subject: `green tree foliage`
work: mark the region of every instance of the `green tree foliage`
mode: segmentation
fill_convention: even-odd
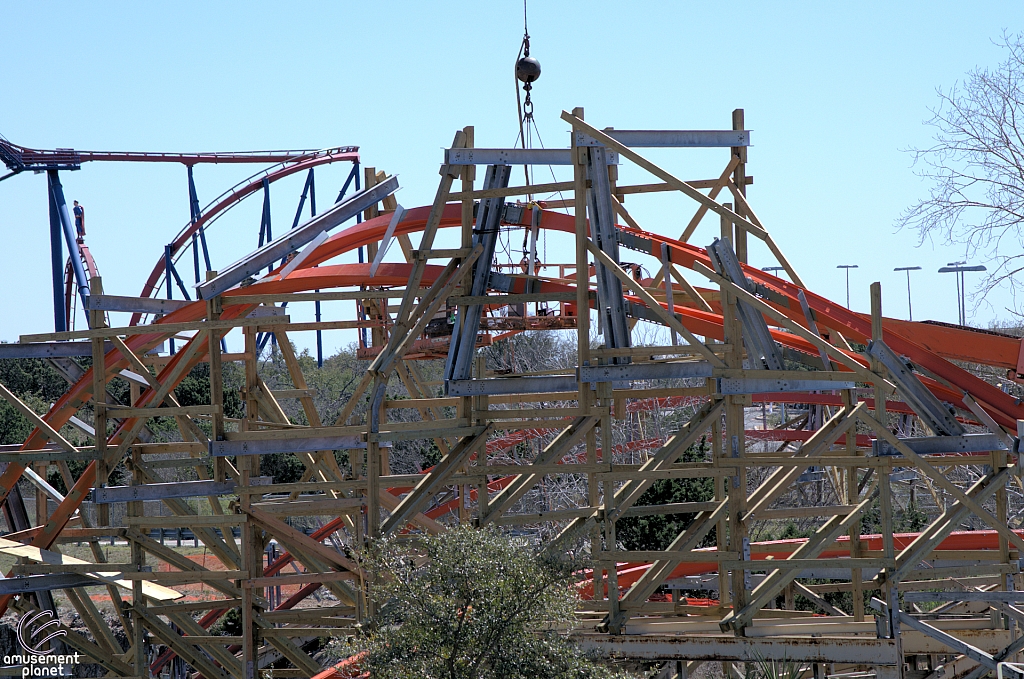
[[[260,475],[273,477],[275,483],[293,483],[301,480],[305,466],[293,453],[277,453],[260,457]]]
[[[0,444],[19,444],[25,441],[32,430],[30,422],[6,401],[0,399]]]
[[[45,413],[49,403],[57,400],[67,390],[67,382],[42,359],[2,359],[0,363],[0,382],[12,392],[24,401],[38,413]],[[29,421],[5,400],[0,399],[0,444],[19,444],[25,441],[33,428]]]
[[[210,371],[208,363],[203,362],[196,365],[174,390],[175,395],[182,406],[205,405],[211,405],[210,378]],[[228,373],[232,370],[227,364],[225,368],[224,413],[225,417],[238,418],[244,417],[244,408],[240,395],[237,390],[228,388]]]
[[[657,515],[626,517],[617,522],[617,538],[627,550],[653,550],[658,551],[666,549],[672,541],[692,523],[696,514]],[[637,501],[637,506],[661,505],[686,502],[704,502],[712,500],[714,496],[713,478],[694,478],[690,479],[663,479],[655,481]],[[703,438],[699,443],[688,448],[682,456],[682,462],[703,461],[708,450],[706,442]],[[715,536],[712,531],[704,540],[702,546],[714,545]]]
[[[0,359],[0,382],[16,395],[33,394],[47,402],[54,402],[67,391],[68,385],[61,375],[42,359]]]
[[[487,679],[491,678],[578,679],[626,676],[584,656],[570,641],[565,631],[574,624],[577,599],[574,583],[579,577],[571,564],[541,559],[525,541],[507,538],[494,529],[476,530],[461,528],[423,539],[420,552],[410,554],[408,546],[389,541],[380,543],[369,558],[372,597],[383,604],[366,634],[334,647],[334,653],[345,658],[361,651],[367,652],[360,665],[375,679]]]
[[[910,501],[905,509],[894,503],[893,510],[893,532],[900,533],[919,532],[929,523],[928,515],[921,510],[915,501]],[[881,521],[881,508],[879,499],[876,497],[870,506],[864,511],[862,521],[862,534],[878,534],[882,532]]]

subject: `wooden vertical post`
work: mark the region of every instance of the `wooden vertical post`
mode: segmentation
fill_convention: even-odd
[[[94,421],[97,461],[95,487],[103,487],[107,485],[110,470],[106,459],[107,445],[106,368],[105,363],[104,338],[92,339],[93,382],[92,386],[94,413]],[[110,522],[109,504],[104,503],[97,506],[97,517],[99,526],[109,526]],[[105,317],[103,311],[89,311],[91,328],[105,328]],[[90,281],[92,295],[99,295],[103,293],[102,278],[96,275]]]
[[[474,222],[473,211],[474,202],[470,197],[462,200],[461,213],[461,248],[467,248],[472,247],[472,231]],[[465,195],[473,191],[476,171],[475,165],[466,165],[461,167],[461,175],[462,191]],[[466,139],[465,148],[474,148],[475,127],[467,125],[463,130]]]
[[[242,657],[243,679],[255,679],[257,650],[259,646],[258,629],[255,618],[260,614],[258,593],[263,591],[248,587],[242,589]],[[259,418],[259,407],[255,392],[258,388],[256,328],[249,326],[244,329],[245,347],[246,416],[241,425],[244,430],[255,429],[254,424]],[[258,528],[250,517],[242,523],[241,548],[241,560],[243,569],[249,571],[249,577],[260,577],[262,573],[262,547]],[[259,475],[259,457],[255,455],[238,456],[240,485],[251,486],[251,479]],[[243,511],[249,509],[254,497],[259,501],[260,496],[244,494],[239,497]]]
[[[383,300],[383,314],[378,306],[377,300],[362,300],[363,308],[370,311],[371,317],[382,317],[387,314],[388,300]],[[371,328],[371,345],[383,347],[386,343],[385,332],[383,327],[376,326]],[[378,184],[375,167],[364,167],[364,191]],[[379,216],[379,204],[375,204],[364,210],[364,220],[369,220]],[[367,244],[367,261],[372,263],[378,252],[378,243],[372,242]]]
[[[724,458],[722,418],[718,417],[713,421],[711,430],[712,458],[714,466],[721,466]],[[730,586],[727,569],[720,563],[718,570],[719,599],[722,606],[727,606],[731,602]],[[714,498],[717,503],[729,497],[728,487],[732,480],[726,477],[716,477],[713,479],[714,485]],[[716,525],[716,545],[719,550],[726,551],[728,544],[727,521],[723,517]]]
[[[891,493],[890,485],[887,480],[879,478],[880,508],[885,558],[890,559],[895,557],[895,551],[893,541]],[[873,282],[870,287],[872,340],[882,340],[882,307],[881,286],[879,282]],[[875,408],[876,416],[883,426],[887,426],[885,403],[885,393],[881,385],[881,381],[876,381],[875,386]],[[882,374],[882,367],[878,361],[872,360],[871,369],[878,374]],[[877,473],[882,474],[887,472],[881,469]]]
[[[879,477],[879,494],[884,556],[887,560],[895,559],[895,549],[893,531],[893,518],[891,488],[888,478]],[[900,635],[898,583],[892,576],[893,568],[885,568],[884,593],[888,608],[890,637],[897,641],[897,657],[902,659],[902,649]],[[870,285],[872,341],[883,340],[882,317],[882,296],[880,282],[875,282]],[[875,385],[875,416],[883,426],[888,427],[885,399],[886,394],[880,380]],[[879,362],[873,360],[871,364],[872,371],[881,376],[882,368]],[[900,661],[897,665],[897,675],[902,677],[904,664]],[[881,475],[889,473],[887,469],[880,468],[877,472]]]
[[[378,439],[379,433],[373,425],[375,419],[381,424],[386,423],[386,411],[383,398],[376,414],[372,412],[373,406],[373,395],[377,393],[378,389],[386,389],[387,378],[379,375],[374,379],[371,395],[370,410],[367,415],[367,427],[368,431],[366,453],[367,499],[367,538],[380,538],[380,491],[379,478],[381,474],[381,464],[380,447]]]
[[[746,178],[747,146],[731,147],[732,156],[739,158],[739,163],[734,171],[732,180],[740,193],[746,197]],[[735,239],[734,244],[737,257],[743,264],[748,262],[747,234],[744,229],[739,228],[735,229]],[[744,130],[744,109],[735,109],[732,113],[732,130]],[[737,209],[742,216],[749,218],[742,206],[738,205]]]
[[[148,658],[145,647],[145,639],[144,624],[146,603],[143,594],[143,581],[137,580],[132,582],[133,588],[132,607],[133,611],[132,620],[132,649],[134,653],[134,664],[136,677],[149,677]],[[146,558],[141,545],[137,540],[129,540],[132,564],[140,571],[145,564]],[[145,481],[139,476],[138,465],[142,456],[133,449],[131,461],[131,468],[132,474],[131,485],[135,486],[142,485]],[[127,514],[131,517],[140,517],[144,515],[144,502],[140,501],[127,503]]]
[[[212,328],[208,334],[208,358],[210,377],[211,405],[215,406],[211,421],[211,441],[224,440],[223,381],[221,347],[221,334]],[[222,299],[219,295],[206,301],[207,320],[212,321],[220,319],[222,311]],[[227,462],[225,457],[214,457],[214,478],[218,481],[226,481],[227,472]],[[217,271],[206,271],[206,277],[208,281],[216,277]]]
[[[861,569],[851,569],[853,613],[856,622],[863,621],[865,613]],[[858,490],[859,480],[857,467],[849,467],[846,471],[846,500],[849,505],[859,504],[860,500]],[[850,552],[851,558],[857,558],[861,556],[861,545],[860,540],[861,522],[857,521],[849,529],[850,543]],[[855,428],[846,434],[846,451],[848,455],[856,456],[856,435]],[[852,390],[842,390],[842,396],[844,407],[850,410],[856,403],[857,399],[856,392]]]
[[[1005,484],[996,491],[995,503],[997,520],[1003,525],[1008,525],[1008,496]],[[991,456],[992,475],[997,474],[1007,466],[1007,455],[1005,451],[992,451]],[[999,534],[998,541],[1001,563],[1010,564],[1010,550],[1008,540],[1004,535]],[[1008,590],[1008,577],[1002,577],[999,589]]]
[[[742,518],[746,512],[746,471],[741,460],[744,456],[744,415],[745,395],[729,395],[725,397],[725,439],[726,457],[737,466],[737,475],[727,480],[727,492],[729,499],[729,550],[743,553],[747,530]],[[739,369],[743,367],[743,346],[742,329],[736,311],[736,297],[722,289],[722,302],[725,343],[730,347],[725,356],[725,362],[728,368]],[[740,610],[747,602],[746,571],[742,569],[732,571],[731,583],[734,610]],[[734,227],[729,220],[722,218],[721,223],[722,234],[738,237],[742,229]],[[744,636],[743,628],[737,630],[737,635]],[[732,209],[732,204],[724,204],[727,208]]]
[[[882,319],[882,307],[881,286],[879,282],[873,282],[870,287],[872,335],[872,340],[883,340]],[[886,392],[881,381],[876,381],[874,389],[875,403],[875,417],[883,426],[887,427],[888,423],[886,411]],[[876,359],[872,359],[870,367],[874,373],[881,375],[883,370],[881,364]]]
[[[470,426],[485,426],[488,419],[489,400],[487,395],[481,395],[473,398],[473,417],[470,421]],[[470,512],[467,504],[470,498],[470,484],[463,484],[460,488],[459,520],[461,524],[468,524],[470,520]],[[482,518],[486,514],[487,493],[486,479],[478,487],[478,516]],[[486,358],[481,355],[475,358],[474,364],[476,378],[481,379],[486,378]],[[475,451],[477,459],[477,465],[485,466],[487,462],[486,442],[483,442]],[[468,471],[470,462],[467,458],[465,470]]]

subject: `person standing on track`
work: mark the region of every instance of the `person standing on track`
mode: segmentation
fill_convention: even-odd
[[[83,244],[86,233],[84,221],[84,209],[77,200],[75,200],[73,210],[75,225],[77,233],[77,241],[79,244]]]

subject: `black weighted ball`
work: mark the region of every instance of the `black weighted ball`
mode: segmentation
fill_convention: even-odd
[[[516,64],[516,77],[521,81],[528,84],[538,80],[541,74],[541,66],[538,60],[531,57],[521,57]]]

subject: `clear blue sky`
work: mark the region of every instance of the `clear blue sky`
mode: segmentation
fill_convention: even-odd
[[[921,265],[914,279],[915,318],[956,322],[954,280],[934,271],[963,252],[937,243],[917,248],[916,234],[894,232],[893,219],[926,190],[912,172],[905,147],[927,145],[931,131],[923,125],[938,87],[949,87],[975,66],[996,65],[1003,56],[991,40],[1022,29],[1024,5],[1012,2],[854,3],[692,3],[532,2],[529,9],[533,53],[544,67],[534,95],[538,124],[547,146],[567,146],[568,130],[559,111],[584,105],[587,119],[600,127],[702,129],[729,127],[732,108],[743,107],[753,136],[748,171],[756,177],[749,198],[761,218],[811,288],[840,302],[846,285],[836,264],[860,264],[851,278],[853,308],[867,310],[869,282],[882,281],[886,315],[906,317],[906,283],[894,266]],[[517,134],[512,68],[522,34],[521,1],[424,3],[9,3],[4,6],[5,34],[12,40],[0,70],[3,93],[0,133],[16,143],[37,148],[172,151],[361,146],[364,163],[401,175],[400,203],[409,207],[429,203],[435,191],[441,150],[464,124],[476,125],[478,146],[511,146]],[[110,293],[136,295],[165,243],[189,220],[184,167],[93,163],[62,177],[67,197],[87,206],[88,241]],[[20,333],[52,331],[45,176],[25,174],[0,183],[0,229],[4,264],[0,302],[0,340],[15,341]],[[260,206],[258,197],[235,210],[211,235],[215,269],[256,247]],[[626,203],[645,229],[675,236],[688,219],[693,206],[680,195]],[[728,158],[725,150],[658,152],[650,156],[685,180],[716,176]],[[203,205],[251,171],[205,165],[195,171]],[[290,223],[302,184],[298,179],[271,192],[276,232]],[[975,325],[1008,318],[1009,295],[998,295],[971,318]],[[340,187],[346,168],[318,173],[318,201],[325,205]],[[717,220],[707,219],[693,240],[704,246],[717,231]],[[350,333],[328,333],[327,351],[353,340]],[[751,263],[770,266],[768,252],[754,248]],[[652,181],[638,170],[626,168],[624,181]],[[562,243],[548,241],[548,260],[558,260]]]

